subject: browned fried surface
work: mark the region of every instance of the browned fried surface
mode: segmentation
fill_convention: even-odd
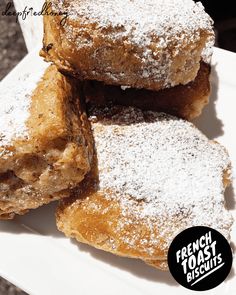
[[[92,141],[86,115],[80,102],[79,91],[77,85],[77,81],[65,77],[58,72],[55,66],[50,66],[46,71],[41,81],[33,93],[31,97],[30,115],[26,124],[28,128],[29,137],[26,139],[15,139],[9,147],[1,147],[0,170],[0,218],[12,218],[16,212],[18,214],[23,214],[29,209],[34,208],[67,195],[66,190],[74,187],[83,179],[85,175],[90,169],[90,163],[92,156]]]
[[[56,215],[58,229],[68,237],[76,238],[80,242],[82,242],[117,255],[141,259],[148,264],[163,270],[167,270],[167,254],[170,243],[179,232],[191,226],[202,224],[221,230],[228,236],[232,220],[224,205],[222,192],[220,204],[214,197],[206,196],[200,201],[193,199],[191,203],[187,203],[187,199],[192,198],[194,184],[189,185],[186,179],[186,188],[188,192],[185,203],[179,206],[177,210],[174,209],[172,202],[163,210],[167,212],[163,214],[161,210],[156,216],[152,214],[161,204],[160,200],[156,203],[142,199],[138,199],[126,192],[126,182],[116,190],[112,182],[104,188],[104,178],[107,178],[106,174],[114,174],[114,182],[123,183],[124,167],[129,171],[130,162],[137,161],[142,172],[133,170],[130,176],[135,182],[136,176],[145,178],[148,183],[146,176],[151,170],[151,164],[145,163],[147,154],[151,157],[155,149],[149,152],[148,146],[144,147],[141,155],[131,156],[135,151],[126,134],[128,127],[136,131],[135,122],[139,122],[138,129],[142,128],[142,121],[136,112],[131,118],[127,109],[123,107],[123,112],[119,112],[120,106],[104,112],[95,112],[96,119],[92,119],[92,126],[97,154],[94,158],[93,169],[77,189],[72,192],[71,197],[60,202]],[[140,145],[140,136],[148,139],[149,146],[154,146],[149,137],[150,133],[161,142],[169,135],[165,132],[160,135],[152,129],[151,122],[155,122],[152,112],[147,132],[143,130],[139,133],[128,134],[134,137]],[[205,164],[209,160],[211,148],[221,151],[218,159],[215,164],[219,161],[226,161],[227,153],[217,142],[208,141],[204,136],[204,148],[210,148],[208,159],[199,157],[198,161],[205,161],[202,165],[202,172],[206,169]],[[230,182],[230,168],[227,160],[224,172],[221,165],[217,168],[220,173],[217,177],[217,185],[226,187]],[[191,125],[190,142],[194,139],[199,146],[203,136]],[[176,203],[183,197],[177,193],[177,188],[184,180],[176,173],[172,178],[175,178],[173,191],[176,184]],[[138,188],[130,179],[126,178],[129,187],[136,196],[143,187]],[[104,134],[110,138],[120,138],[120,145],[114,145],[109,140],[103,146]],[[124,146],[130,152],[130,159],[124,158],[120,153]],[[184,130],[175,129],[175,133],[181,134],[177,139],[186,143],[187,138],[182,137]],[[178,147],[165,145],[167,154]],[[114,149],[115,153],[120,154],[114,160],[110,149]],[[183,163],[181,169],[188,169],[188,161]],[[213,171],[207,177],[213,181]],[[149,215],[144,214],[144,208],[148,208]],[[162,118],[160,122],[164,125],[168,122]],[[190,149],[190,155],[194,158],[194,152]],[[171,156],[168,161],[167,167],[170,167]],[[166,194],[160,190],[156,195]],[[197,208],[197,217],[193,211]],[[152,189],[150,184],[149,193],[151,194]],[[195,150],[195,144],[190,146]],[[109,125],[115,126],[112,130]],[[142,157],[144,162],[139,162]],[[156,182],[161,181],[156,177]],[[205,183],[206,179],[200,179]],[[164,186],[164,190],[170,189]],[[198,180],[194,179],[196,185]],[[102,119],[105,113],[105,120]],[[121,165],[122,160],[125,166]],[[150,209],[150,202],[153,207]],[[145,118],[151,113],[147,113]],[[170,175],[166,175],[167,180]],[[179,119],[170,117],[175,120]]]
[[[107,251],[117,255],[132,258],[139,258],[149,265],[162,270],[168,270],[168,265],[166,260],[167,256],[168,246],[166,242],[167,237],[171,232],[175,230],[177,224],[185,223],[185,217],[180,214],[179,216],[173,216],[172,220],[168,220],[168,230],[158,227],[158,222],[153,221],[152,228],[156,228],[150,232],[150,220],[138,219],[131,213],[127,216],[123,216],[119,201],[109,200],[100,192],[94,189],[94,183],[98,183],[98,176],[96,171],[92,172],[85,179],[79,189],[75,191],[73,196],[65,199],[61,202],[56,214],[57,227],[61,231],[68,237],[73,238],[80,242],[88,244],[99,249]],[[158,245],[153,246],[152,236],[162,236]],[[132,207],[134,211],[139,210],[140,203],[136,203],[136,207]],[[132,245],[128,242],[132,240],[134,236],[138,237]],[[226,172],[225,185],[230,183]],[[125,224],[121,230],[117,230],[120,224]],[[164,230],[167,236],[163,235]],[[144,245],[143,241],[146,241]]]
[[[144,110],[161,111],[190,120],[200,115],[204,106],[209,102],[210,88],[210,84],[209,80],[210,74],[210,66],[203,61],[197,76],[194,81],[186,85],[181,85],[166,89],[157,91],[153,91],[142,89],[134,89],[134,88],[123,90],[118,86],[107,85],[101,82],[95,81],[87,81],[83,83],[84,92],[86,99],[90,104],[103,105],[111,103],[121,105],[137,107]]]
[[[52,61],[62,71],[70,74],[82,80],[96,80],[112,85],[123,85],[130,86],[134,88],[143,88],[153,90],[158,90],[172,86],[183,84],[184,85],[195,79],[200,66],[200,61],[203,56],[203,52],[206,47],[209,40],[214,40],[214,34],[209,22],[207,27],[201,28],[201,23],[191,32],[181,28],[178,34],[174,34],[170,36],[168,34],[174,27],[163,29],[159,36],[155,34],[155,27],[153,27],[150,44],[136,43],[132,41],[132,32],[126,34],[126,23],[122,23],[118,26],[111,24],[101,25],[99,20],[94,19],[92,13],[87,15],[83,10],[79,16],[68,17],[66,22],[61,23],[64,16],[44,17],[44,31],[43,48],[40,54],[48,61]],[[54,6],[52,12],[65,11],[72,13],[77,13],[72,8],[77,5],[80,6],[80,1],[68,1],[58,4],[58,1],[52,1]],[[163,49],[159,43],[161,38],[170,45]],[[204,12],[203,16],[207,23],[210,21]],[[124,33],[123,39],[119,35]],[[146,33],[141,31],[140,36]],[[163,1],[161,5],[166,5]],[[138,23],[137,27],[142,27]],[[137,30],[134,26],[133,31]],[[81,1],[83,5],[85,1]],[[111,10],[107,13],[111,14]],[[149,14],[153,14],[151,10]]]
[[[65,233],[69,237],[75,237],[78,241],[86,243],[100,249],[122,256],[145,259],[165,259],[167,254],[163,246],[165,243],[165,237],[163,237],[163,243],[157,247],[153,253],[152,249],[153,247],[151,238],[151,232],[149,226],[145,224],[145,220],[138,220],[131,214],[123,218],[120,203],[113,200],[108,200],[101,194],[94,192],[94,193],[83,195],[83,199],[70,199],[69,203],[65,202],[57,211],[57,223],[58,229]],[[139,236],[131,247],[128,241],[133,239],[134,236]],[[124,223],[125,225],[122,230],[118,231],[119,223]],[[155,233],[155,235],[161,235],[157,226]],[[143,245],[142,240],[147,240],[147,244]],[[124,236],[127,240],[127,242],[124,241]],[[138,203],[136,208],[133,210],[138,209]],[[149,247],[151,252],[148,254]],[[129,220],[129,224],[125,223]]]

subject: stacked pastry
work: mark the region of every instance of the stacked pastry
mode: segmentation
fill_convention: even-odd
[[[210,90],[209,80],[210,62],[214,40],[212,21],[200,3],[189,0],[101,0],[93,1],[89,0],[59,1],[53,0],[50,7],[52,16],[44,17],[44,44],[41,53],[45,60],[54,63],[43,73],[28,78],[27,85],[37,85],[35,89],[24,89],[23,93],[11,90],[7,95],[11,97],[6,107],[2,107],[5,117],[3,130],[1,134],[0,183],[0,218],[10,218],[55,199],[61,199],[56,215],[58,229],[79,241],[121,256],[140,259],[160,269],[167,269],[167,254],[170,243],[179,232],[191,226],[204,225],[217,229],[228,238],[232,221],[231,214],[225,209],[224,189],[231,181],[229,157],[224,147],[208,139],[189,122],[184,120],[198,116],[208,101]],[[21,121],[14,121],[14,109],[22,112]],[[64,24],[63,19],[63,10],[71,13]]]
[[[167,112],[188,119],[198,116],[208,100],[210,89],[209,85],[210,61],[214,39],[214,34],[211,18],[206,14],[202,5],[189,0],[132,0],[109,1],[105,0],[60,1],[54,0],[52,4],[52,13],[68,11],[70,15],[66,22],[61,23],[65,16],[45,17],[44,22],[44,45],[41,55],[48,61],[52,61],[63,72],[85,81],[86,96],[89,100],[101,103],[109,101],[119,104],[139,106],[141,108]]]

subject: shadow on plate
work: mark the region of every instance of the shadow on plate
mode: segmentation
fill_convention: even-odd
[[[63,234],[57,230],[56,226],[55,217],[55,210],[57,205],[57,201],[46,206],[41,207],[35,210],[32,210],[27,214],[23,216],[17,216],[14,220],[6,221],[1,221],[0,226],[0,232],[7,232],[19,234],[33,234],[51,236],[58,238],[66,238]],[[151,281],[156,282],[163,283],[172,286],[178,285],[172,277],[170,273],[168,272],[161,271],[145,264],[142,260],[125,258],[114,255],[101,250],[96,249],[90,246],[83,244],[71,239],[72,244],[76,245],[80,251],[89,253],[92,257],[96,259],[104,262],[125,271],[129,272],[135,276],[141,278]]]
[[[233,265],[231,270],[225,281],[226,282],[233,280],[235,280],[236,273],[235,272],[235,266]],[[234,242],[231,242],[230,245],[232,250],[233,256],[235,255],[236,247]]]
[[[0,232],[8,232],[20,234],[32,234],[32,233],[36,234],[56,237],[60,238],[64,238],[63,234],[57,230],[55,216],[55,211],[57,206],[57,202],[53,202],[48,205],[45,205],[37,209],[31,210],[25,215],[21,216],[17,216],[12,220],[7,221],[1,220],[0,223]]]
[[[234,266],[233,266],[229,274],[225,280],[226,284],[228,281],[235,280],[235,271]]]
[[[232,210],[234,210],[236,208],[235,191],[233,187],[233,184],[231,184],[231,185],[227,187],[225,193],[225,197],[226,205],[227,209]]]
[[[194,124],[210,139],[214,139],[224,134],[223,126],[224,128],[223,122],[219,119],[217,118],[216,105],[218,98],[219,80],[217,72],[215,66],[212,66],[211,78],[211,82],[212,88],[211,95],[209,103],[205,108],[203,111],[201,116],[193,121]]]
[[[71,238],[71,243],[77,246],[79,250],[90,254],[94,258],[112,266],[128,272],[139,278],[145,279],[149,281],[157,282],[166,284],[170,286],[178,286],[177,282],[172,278],[171,274],[167,271],[161,271],[145,264],[143,261],[136,259],[121,257],[115,255],[101,250],[97,249],[85,244],[79,243],[75,240]]]

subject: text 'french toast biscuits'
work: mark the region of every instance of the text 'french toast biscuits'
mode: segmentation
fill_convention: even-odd
[[[205,11],[201,3],[190,0],[118,0],[83,0],[65,1],[51,0],[51,13],[67,12],[68,16],[65,20],[65,15],[59,16],[44,16],[44,31],[43,48],[40,54],[48,61],[52,61],[62,71],[70,74],[82,80],[94,80],[101,81],[107,84],[128,86],[134,88],[143,88],[156,91],[182,84],[184,85],[195,79],[199,70],[201,61],[209,63],[212,53],[212,48],[214,41],[213,21]]]
[[[12,81],[8,88],[1,87],[0,106],[1,127],[0,134],[0,218],[11,219],[16,214],[23,214],[28,210],[68,195],[67,190],[72,188],[82,181],[86,173],[90,170],[93,150],[92,140],[86,114],[81,106],[78,89],[77,82],[60,74],[55,66],[49,66],[42,61],[41,66],[34,72],[25,74],[19,81]]]
[[[68,236],[98,248],[115,254],[132,258],[139,258],[156,267],[164,270],[168,267],[166,262],[169,245],[177,234],[188,227],[202,225],[211,227],[219,231],[228,239],[232,222],[232,217],[225,207],[224,194],[225,187],[230,183],[230,160],[224,147],[217,143],[209,140],[191,123],[166,114],[140,110],[135,108],[115,106],[113,108],[95,109],[90,113],[90,118],[95,145],[95,152],[92,170],[78,188],[73,191],[70,198],[62,200],[56,214],[58,229]]]

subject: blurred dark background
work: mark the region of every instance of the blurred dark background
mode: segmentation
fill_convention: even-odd
[[[200,2],[202,2],[207,12],[217,21],[235,17],[235,1],[227,0],[221,1],[223,0],[203,0]]]
[[[217,46],[224,49],[236,52],[236,1],[228,0],[202,0],[203,5],[204,5],[206,10],[211,16],[215,22],[215,27],[217,35]]]
[[[214,19],[217,37],[216,45],[224,49],[236,52],[236,8],[235,10],[236,1],[226,0],[222,1],[218,0],[202,0],[203,5],[205,6],[206,10],[211,16]],[[19,24],[15,24],[15,17],[2,18],[0,13],[0,80],[20,61],[27,52],[26,49]],[[6,281],[0,278],[0,295],[25,295],[25,293]],[[0,12],[4,9],[5,5],[10,1],[6,0],[0,0]]]

